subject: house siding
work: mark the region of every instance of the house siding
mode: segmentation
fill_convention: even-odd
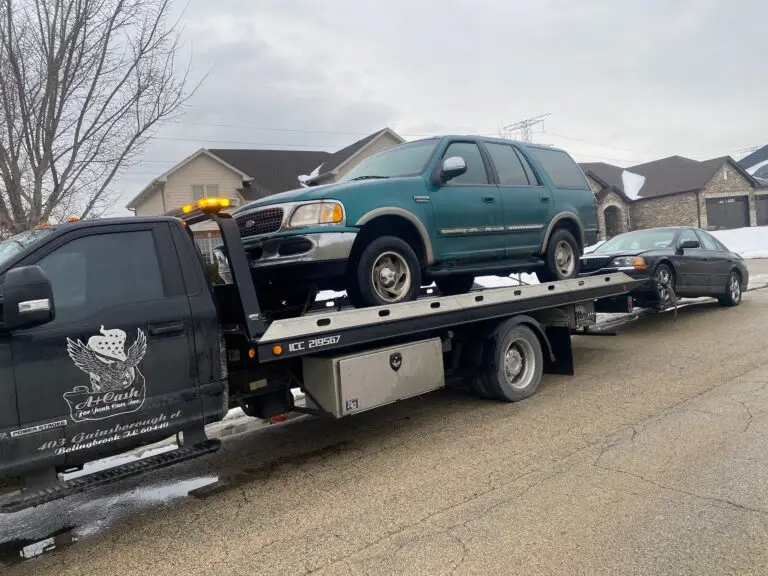
[[[643,229],[670,226],[698,226],[698,203],[697,194],[693,192],[656,198],[637,200],[631,204],[630,210],[632,229]]]
[[[192,185],[218,185],[218,196],[237,200],[241,199],[236,189],[242,187],[242,180],[239,175],[219,162],[203,154],[194,159],[169,175],[165,187],[166,207],[170,210],[177,209],[186,204],[193,202]]]
[[[714,198],[744,196],[748,196],[750,226],[757,226],[756,206],[754,199],[755,190],[749,181],[730,164],[726,162],[715,173],[699,194],[699,209],[701,213],[701,228],[706,230],[708,226],[706,204],[707,198]]]
[[[332,181],[337,181],[361,162],[361,161],[374,154],[388,148],[401,143],[400,141],[396,139],[388,133],[385,133],[380,136],[369,143],[369,145],[354,155],[344,164],[339,168],[338,173]]]
[[[136,205],[135,212],[135,216],[159,216],[164,214],[168,211],[164,209],[162,185],[161,183],[146,200]]]

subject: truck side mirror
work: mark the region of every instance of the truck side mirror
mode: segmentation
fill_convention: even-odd
[[[465,173],[467,170],[466,161],[461,157],[456,156],[447,158],[444,160],[440,174],[440,179],[441,183],[445,183],[458,176]]]
[[[677,252],[680,256],[684,253],[685,249],[695,249],[700,247],[699,241],[695,240],[685,240],[679,244]]]
[[[9,270],[6,274],[2,288],[3,296],[3,305],[5,329],[10,331],[21,328],[29,328],[50,322],[55,316],[54,304],[52,287],[42,268],[38,266],[24,266]]]

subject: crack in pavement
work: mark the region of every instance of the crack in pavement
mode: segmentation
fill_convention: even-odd
[[[649,479],[639,474],[620,469],[602,465],[598,463],[599,459],[602,455],[591,465],[597,468],[603,470],[633,477],[653,486],[663,490],[688,496],[706,502],[724,504],[731,508],[765,515],[768,515],[768,509],[753,508],[727,499],[706,496],[678,488],[667,486]]]

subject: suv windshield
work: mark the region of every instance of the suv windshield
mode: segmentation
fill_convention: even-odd
[[[0,267],[15,255],[27,247],[31,245],[50,233],[53,230],[50,228],[41,228],[21,233],[0,242]]]
[[[387,149],[364,160],[339,180],[345,182],[357,179],[402,177],[420,175],[423,171],[439,140],[431,139],[410,143]]]
[[[676,234],[676,230],[643,230],[622,234],[607,241],[596,249],[595,252],[610,252],[630,250],[648,250],[665,248],[671,246]]]

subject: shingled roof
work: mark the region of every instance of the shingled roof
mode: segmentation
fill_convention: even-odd
[[[748,169],[759,164],[763,162],[768,161],[768,145],[767,145],[753,152],[741,160],[740,159],[739,163],[744,169]]]
[[[254,179],[249,184],[251,189],[258,192],[253,198],[300,188],[298,176],[309,172],[332,155],[328,152],[318,151],[231,149],[208,149],[210,153]],[[249,188],[245,188],[241,192],[245,198],[249,200]]]
[[[726,161],[757,187],[763,185],[748,174],[741,165],[728,156],[719,157],[704,161],[699,161],[680,156],[671,156],[650,162],[624,168],[604,163],[588,163],[580,164],[585,174],[592,174],[595,179],[624,193],[622,174],[625,170],[645,177],[645,182],[638,194],[639,200],[700,190],[707,184],[715,173]]]

